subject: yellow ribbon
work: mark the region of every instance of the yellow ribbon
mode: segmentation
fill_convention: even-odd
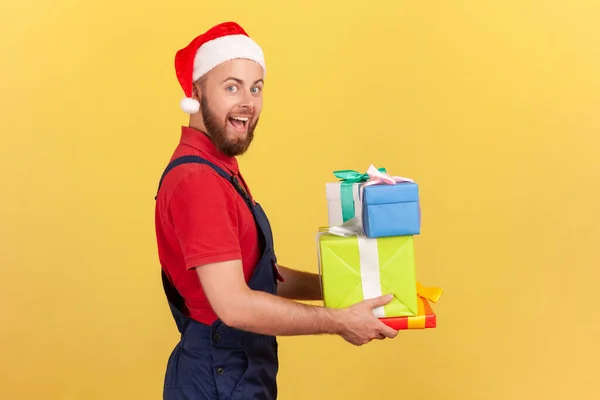
[[[417,292],[418,296],[422,297],[432,302],[437,303],[437,302],[441,296],[443,289],[442,288],[432,287],[426,287],[421,284],[417,281]]]

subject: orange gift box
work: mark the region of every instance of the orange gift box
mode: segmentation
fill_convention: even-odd
[[[437,302],[442,292],[442,290],[438,288],[425,288],[417,283],[418,301],[418,310],[415,316],[392,317],[386,318],[379,318],[383,323],[392,328],[397,330],[416,329],[428,329],[437,327],[436,315],[431,306],[428,300],[433,302]]]

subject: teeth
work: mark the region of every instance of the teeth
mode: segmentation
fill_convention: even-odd
[[[233,119],[245,122],[247,122],[249,118],[247,117],[240,117],[232,116],[234,117],[230,117]]]

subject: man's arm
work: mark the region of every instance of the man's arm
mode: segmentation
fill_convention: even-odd
[[[386,326],[373,315],[372,308],[388,303],[392,299],[383,297],[364,301],[346,309],[338,310],[301,304],[280,296],[252,290],[248,287],[244,278],[238,234],[237,199],[239,195],[219,176],[201,166],[180,181],[170,200],[168,212],[186,263],[186,269],[195,269],[209,301],[219,318],[229,326],[248,331],[270,335],[338,334],[351,343],[358,345],[365,344],[371,340],[395,336],[398,332]]]
[[[338,334],[352,344],[361,345],[375,339],[393,338],[399,332],[386,326],[374,316],[372,309],[388,303],[392,297],[384,296],[364,301],[345,309],[335,309],[301,304],[285,298],[264,292],[251,290],[244,280],[241,260],[237,260],[203,265],[195,268],[208,299],[219,318],[228,326],[261,334],[281,336],[299,335]]]
[[[284,280],[285,281],[278,284],[278,295],[289,299],[304,300],[322,300],[322,296],[320,284],[320,278],[318,274],[301,271],[278,265],[278,268],[280,273]]]

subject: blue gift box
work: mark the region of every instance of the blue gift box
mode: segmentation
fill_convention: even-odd
[[[396,236],[420,235],[421,217],[418,186],[415,182],[400,182],[393,185],[385,184],[370,185],[363,188],[362,199],[362,222],[366,237],[372,238]]]

